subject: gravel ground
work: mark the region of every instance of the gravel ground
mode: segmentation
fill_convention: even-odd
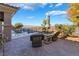
[[[30,36],[24,36],[26,37],[22,37],[15,39],[11,40],[11,41],[6,43],[5,46],[5,56],[79,56],[79,43],[66,40],[62,40],[60,39],[55,42],[51,42],[53,43],[47,45],[43,44],[43,46],[38,48],[32,48],[30,38]],[[0,50],[0,55],[2,55],[2,50]]]

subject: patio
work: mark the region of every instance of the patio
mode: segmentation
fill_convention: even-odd
[[[51,43],[46,45],[47,44],[43,44],[43,46],[39,48],[33,48],[31,44],[32,42],[30,40],[30,34],[26,33],[28,34],[24,33],[21,33],[21,35],[19,34],[15,36],[11,36],[11,31],[12,27],[11,23],[11,19],[16,13],[19,9],[18,7],[13,6],[5,4],[0,4],[0,9],[1,19],[0,23],[1,27],[0,25],[0,30],[1,34],[6,34],[1,36],[6,37],[8,38],[4,40],[9,42],[5,43],[4,50],[4,55],[6,56],[78,56],[79,54],[79,43],[77,42],[73,42],[71,41],[58,39],[57,41]],[[47,23],[46,27],[47,25],[49,29],[50,25],[50,16],[47,16],[45,22]],[[3,50],[0,49],[0,56],[2,56],[3,54]],[[59,12],[58,10],[57,12]],[[31,34],[33,34],[32,32]],[[12,37],[12,41],[11,39]]]
[[[5,48],[5,55],[8,56],[79,56],[79,43],[70,41],[64,40],[59,39],[58,41],[54,42],[50,43],[52,44],[47,45],[43,44],[43,46],[39,48],[32,48],[31,46],[30,35],[26,35],[28,36],[17,38],[18,39],[14,39],[11,41],[6,43]],[[0,55],[2,55],[2,50],[0,50]]]

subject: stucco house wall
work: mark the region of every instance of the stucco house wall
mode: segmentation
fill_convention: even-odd
[[[15,16],[15,14],[18,9],[18,8],[5,4],[0,3],[0,12],[4,12],[4,17],[3,26],[2,23],[0,20],[0,29],[2,33],[2,36],[5,37],[5,41],[10,41],[11,39],[11,20],[13,16],[14,14]],[[3,27],[3,31],[2,32],[2,27]]]

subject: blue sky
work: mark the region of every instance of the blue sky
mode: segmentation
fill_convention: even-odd
[[[50,22],[51,20],[51,25],[60,24],[71,24],[71,22],[66,18],[68,17],[67,14],[66,10],[69,8],[68,4],[64,3],[41,3],[43,4],[39,3],[34,3],[36,4],[32,3],[26,4],[20,3],[22,4],[18,3],[19,4],[9,4],[11,5],[20,7],[20,8],[13,17],[12,20],[12,24],[18,23],[19,22],[24,24],[25,25],[35,25],[40,26],[43,20],[43,18],[44,20],[46,16],[49,15],[51,16],[50,20],[51,18]]]

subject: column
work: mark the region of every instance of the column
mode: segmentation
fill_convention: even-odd
[[[9,13],[4,13],[4,32],[3,30],[4,34],[5,38],[6,36],[6,41],[10,41],[11,39],[11,14]]]

